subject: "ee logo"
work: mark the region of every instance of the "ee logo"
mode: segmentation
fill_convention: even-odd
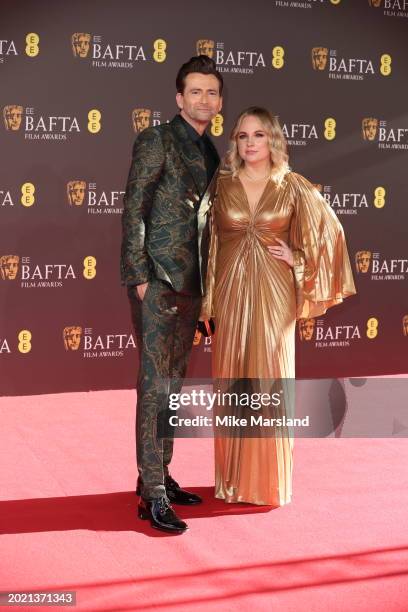
[[[367,330],[366,334],[369,339],[373,339],[377,337],[378,333],[378,321],[379,320],[374,317],[371,318],[367,320]]]
[[[91,256],[88,256],[84,258],[83,263],[84,265],[83,276],[88,280],[95,278],[96,274],[96,264],[97,262],[95,257]]]
[[[32,57],[36,57],[39,53],[39,48],[38,44],[39,42],[39,38],[38,34],[34,33],[29,33],[26,37],[26,44],[25,51],[27,56]]]
[[[166,52],[167,44],[165,40],[161,39],[156,39],[154,42],[153,46],[154,50],[153,57],[154,61],[161,63],[165,61],[167,56]]]
[[[381,56],[381,60],[380,71],[383,76],[388,76],[391,74],[392,70],[391,66],[392,60],[391,56],[388,54],[384,54]]]
[[[18,335],[19,345],[18,343],[18,348],[19,352],[24,353],[24,354],[30,352],[32,347],[31,344],[32,335],[30,331],[28,330],[21,330]]]
[[[211,133],[212,135],[217,137],[222,135],[223,133],[223,125],[224,119],[222,115],[221,114],[217,114],[211,121]]]
[[[26,207],[30,207],[34,204],[35,200],[35,195],[34,197],[35,190],[35,186],[31,183],[26,183],[22,184],[21,191],[21,204]]]
[[[333,118],[327,118],[324,123],[325,130],[324,131],[324,137],[328,140],[334,140],[336,136],[336,120]]]
[[[374,205],[376,208],[380,208],[384,207],[385,203],[385,199],[386,191],[384,187],[378,186],[374,191]]]
[[[99,110],[97,109],[93,109],[88,112],[88,131],[94,134],[99,132],[101,129],[101,114]]]
[[[284,65],[285,62],[284,59],[285,52],[283,47],[279,46],[275,46],[272,50],[272,66],[276,69],[281,69]]]

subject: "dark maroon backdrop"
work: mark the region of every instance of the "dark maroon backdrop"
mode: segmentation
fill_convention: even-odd
[[[344,225],[355,273],[358,294],[316,321],[312,340],[297,341],[297,374],[301,377],[353,376],[407,372],[408,335],[403,334],[403,317],[408,314],[408,273],[406,188],[408,136],[407,94],[408,48],[407,39],[408,11],[391,10],[392,3],[382,0],[377,8],[366,0],[292,2],[255,0],[242,7],[238,2],[174,3],[162,0],[151,3],[92,1],[56,2],[42,0],[9,5],[0,27],[0,105],[2,110],[0,184],[0,251],[2,275],[0,279],[0,393],[5,395],[132,387],[137,365],[126,296],[119,280],[120,212],[135,132],[132,123],[133,109],[149,109],[150,123],[168,121],[176,113],[174,80],[179,65],[196,52],[197,40],[213,40],[214,57],[224,74],[226,86],[222,133],[213,137],[221,155],[225,150],[229,131],[236,114],[250,104],[264,105],[279,115],[290,142],[290,166],[320,186]],[[208,376],[212,350],[202,337],[193,351],[190,376]],[[77,326],[79,349],[64,346],[63,329]],[[370,252],[368,271],[357,273],[353,259],[360,250]],[[312,48],[323,47],[327,65],[320,71],[312,65]],[[72,187],[84,191],[83,204],[68,203],[69,182],[82,181]],[[366,117],[377,120],[373,141],[363,138],[362,122]],[[95,130],[87,114],[94,109],[100,112],[100,129]],[[84,258],[96,259],[96,276],[89,266],[84,277]],[[85,34],[74,39],[86,57],[74,56],[72,34]]]

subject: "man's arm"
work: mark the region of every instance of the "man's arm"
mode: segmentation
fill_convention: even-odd
[[[149,216],[154,195],[164,162],[164,151],[160,135],[157,130],[147,128],[139,135],[134,145],[133,155],[124,198],[124,209],[122,217],[121,277],[124,285],[141,285],[149,281],[149,260],[145,245],[145,223]]]

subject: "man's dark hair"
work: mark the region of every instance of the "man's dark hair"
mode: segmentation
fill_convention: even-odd
[[[218,79],[220,95],[222,94],[223,86],[223,80],[222,76],[216,67],[214,60],[205,55],[192,56],[189,61],[183,64],[179,70],[176,79],[176,84],[177,92],[183,94],[185,86],[185,80],[188,74],[193,73],[198,73],[208,75],[213,75]]]

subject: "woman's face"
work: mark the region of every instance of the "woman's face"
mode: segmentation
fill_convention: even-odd
[[[268,136],[261,122],[256,116],[248,115],[242,120],[240,128],[237,135],[237,145],[239,155],[245,163],[253,163],[264,162],[271,159],[271,157]]]

